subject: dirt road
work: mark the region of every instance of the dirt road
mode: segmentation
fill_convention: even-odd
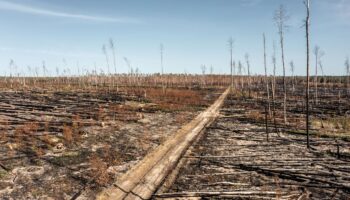
[[[98,197],[98,199],[149,199],[166,177],[176,165],[179,160],[193,142],[205,127],[209,125],[218,115],[219,110],[229,92],[228,88],[210,107],[199,115],[189,123],[178,130],[174,137],[170,138],[161,145],[154,151],[149,154],[139,163],[127,173],[123,176],[112,186],[103,191]]]

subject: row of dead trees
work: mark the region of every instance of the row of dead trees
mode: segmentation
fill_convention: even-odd
[[[268,126],[268,116],[272,117],[276,128],[276,67],[277,63],[276,54],[276,47],[273,43],[273,53],[272,57],[273,71],[272,79],[270,79],[267,72],[266,45],[266,37],[263,33],[263,44],[264,70],[265,72],[264,77],[266,89],[265,106],[265,112],[266,132],[267,140],[269,139]],[[280,50],[281,50],[281,60],[283,71],[282,80],[283,78],[283,118],[284,124],[288,124],[287,117],[287,85],[286,70],[284,37],[286,32],[288,16],[282,4],[275,13],[274,20],[278,30]],[[305,96],[306,114],[305,112],[306,120],[307,147],[310,148],[310,141],[309,137],[310,127],[310,30],[310,0],[304,0],[304,4],[306,9],[306,16],[304,22],[306,42],[306,73]],[[315,58],[315,75],[313,80],[314,82],[314,103],[316,106],[319,102],[318,85],[319,81],[318,77],[319,73],[318,69],[320,68],[322,72],[322,81],[326,82],[323,70],[322,58],[325,54],[323,50],[321,50],[319,46],[316,45],[313,51]],[[233,60],[233,40],[231,36],[228,41],[230,56],[231,87],[232,88],[237,87],[237,82],[241,82],[241,89],[244,90],[244,85],[242,76],[234,76],[236,67],[235,63]],[[348,96],[350,93],[350,69],[349,58],[346,58],[345,64],[346,78],[344,82],[346,85],[346,92]],[[292,91],[294,94],[297,82],[294,73],[295,68],[293,60],[290,62],[291,78]],[[251,74],[248,54],[245,55],[248,70],[247,77],[249,98],[251,91]],[[238,68],[240,72],[242,68],[241,62],[238,62]],[[270,90],[272,94],[272,113],[271,110],[271,97]],[[241,79],[235,81],[235,77]]]

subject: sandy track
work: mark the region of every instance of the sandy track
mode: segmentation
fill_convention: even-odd
[[[177,132],[174,137],[170,138],[156,149],[145,157],[142,161],[124,175],[114,184],[100,193],[97,198],[101,200],[108,199],[149,199],[168,174],[174,168],[181,157],[202,130],[212,122],[218,116],[219,110],[229,92],[228,88],[210,107],[199,115],[193,120],[179,130]]]

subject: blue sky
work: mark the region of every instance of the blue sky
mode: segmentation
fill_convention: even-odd
[[[50,75],[56,74],[56,67],[62,73],[66,68],[70,68],[70,73],[75,74],[79,71],[96,69],[107,71],[105,58],[102,52],[102,45],[107,44],[110,37],[115,41],[117,54],[117,72],[127,72],[128,68],[123,59],[127,57],[133,67],[139,68],[141,72],[149,73],[160,72],[160,56],[159,49],[160,43],[164,43],[164,65],[166,73],[200,73],[202,63],[208,67],[213,66],[215,73],[229,73],[229,54],[227,40],[231,35],[234,39],[234,60],[244,62],[244,54],[249,53],[252,72],[259,74],[263,73],[263,51],[262,33],[266,34],[267,40],[268,72],[272,73],[271,57],[273,40],[277,47],[278,75],[282,72],[277,30],[274,24],[273,19],[274,11],[283,3],[290,17],[288,22],[289,28],[285,36],[286,62],[294,61],[297,75],[305,75],[305,35],[302,26],[305,14],[305,10],[302,0],[145,0],[49,0],[0,0],[0,22],[1,26],[0,39],[0,75],[7,75],[14,73],[29,73],[27,69],[38,69],[39,74],[42,74],[42,64],[44,60]],[[311,46],[319,45],[326,53],[322,59],[325,73],[333,75],[343,74],[345,70],[344,63],[345,57],[350,54],[350,0],[312,0]],[[10,69],[9,64],[12,58],[17,66]],[[312,57],[311,69],[314,74],[314,57]],[[291,74],[288,66],[287,74]]]

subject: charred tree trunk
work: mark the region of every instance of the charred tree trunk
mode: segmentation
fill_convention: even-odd
[[[264,55],[264,62],[265,78],[266,89],[267,95],[267,99],[266,103],[267,101],[268,111],[269,115],[271,116],[270,98],[269,88],[269,84],[268,80],[267,71],[266,54],[266,38],[264,33],[263,35],[263,39]]]
[[[277,11],[275,17],[276,24],[278,28],[278,31],[280,38],[281,55],[283,70],[283,91],[284,95],[283,102],[283,110],[284,120],[284,124],[287,124],[286,103],[287,99],[286,78],[285,62],[284,45],[284,34],[286,26],[286,24],[285,24],[288,18],[288,16],[286,16],[286,12],[283,7],[282,4],[279,9]]]
[[[309,75],[309,32],[310,14],[310,0],[305,0],[304,2],[306,7],[307,13],[305,22],[306,34],[306,40],[307,56],[307,67],[306,65],[307,71],[307,76],[306,93],[306,125],[307,143],[307,148],[310,148],[309,135],[309,119],[310,121],[309,114]]]

